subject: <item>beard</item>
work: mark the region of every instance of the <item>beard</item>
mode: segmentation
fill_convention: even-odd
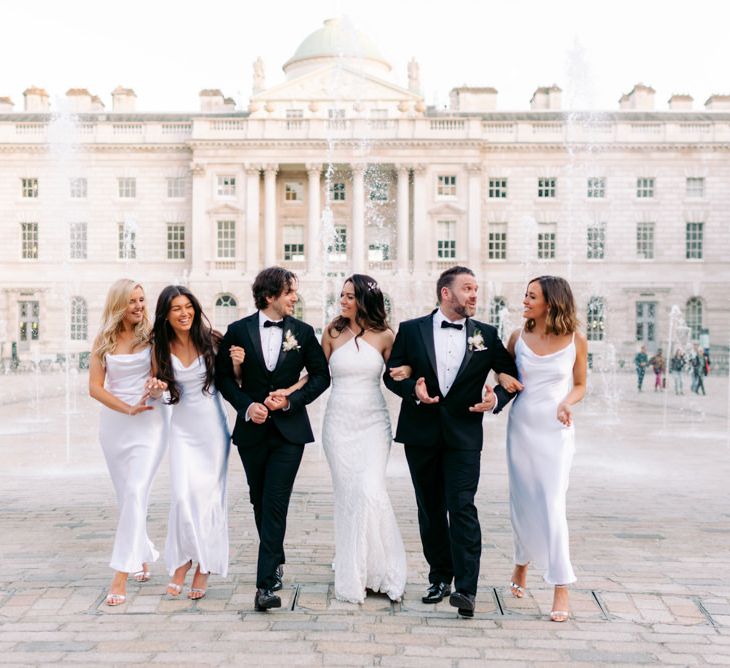
[[[462,304],[458,302],[453,302],[451,305],[452,309],[463,318],[467,318],[473,316],[476,310],[475,306],[471,306],[467,304]]]

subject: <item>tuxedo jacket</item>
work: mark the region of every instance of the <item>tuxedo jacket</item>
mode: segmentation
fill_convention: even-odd
[[[466,319],[466,337],[473,337],[478,330],[484,342],[484,350],[477,350],[467,343],[465,354],[451,388],[445,396],[441,394],[439,387],[433,331],[433,317],[435,311],[429,315],[401,323],[383,377],[386,386],[402,399],[395,440],[408,445],[432,447],[443,441],[449,448],[474,450],[481,449],[483,440],[482,413],[468,411],[469,407],[482,401],[482,390],[490,370],[508,373],[516,378],[518,374],[514,360],[504,347],[494,327],[470,318]],[[415,393],[416,380],[424,377],[429,396],[439,398],[439,403],[427,404],[417,401]],[[494,389],[498,402],[494,412],[499,412],[516,395],[497,385]],[[389,374],[389,369],[408,364],[413,370],[412,376],[406,380],[394,381]]]
[[[251,447],[256,445],[266,438],[269,424],[258,424],[245,419],[246,411],[253,402],[262,403],[271,391],[288,387],[299,381],[301,370],[306,369],[309,377],[307,383],[288,397],[290,406],[288,410],[269,411],[269,419],[273,422],[283,437],[290,442],[303,444],[315,441],[305,407],[315,399],[329,386],[330,377],[326,358],[311,326],[292,317],[285,317],[283,331],[285,342],[289,332],[299,346],[285,352],[282,345],[275,368],[270,373],[266,366],[259,331],[259,313],[255,313],[229,325],[216,358],[215,386],[238,413],[232,437],[233,442],[240,447]],[[242,385],[238,385],[234,375],[230,352],[231,344],[243,347],[246,353],[242,367]]]

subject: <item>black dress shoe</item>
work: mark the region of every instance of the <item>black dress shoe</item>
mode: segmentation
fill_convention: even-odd
[[[281,608],[281,601],[280,597],[273,593],[272,589],[257,589],[254,602],[256,611],[265,611],[272,608]]]
[[[283,587],[283,576],[284,572],[283,569],[283,565],[278,565],[274,573],[274,577],[275,581],[272,587],[271,586],[271,591],[280,591]]]
[[[450,595],[449,601],[450,605],[457,608],[460,615],[467,617],[473,617],[475,608],[475,596],[461,591],[456,591]]]
[[[422,598],[422,602],[426,604],[435,604],[440,602],[444,597],[449,595],[451,591],[450,583],[441,583],[431,584]]]

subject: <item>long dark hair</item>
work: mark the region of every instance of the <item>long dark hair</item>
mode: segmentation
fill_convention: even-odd
[[[212,327],[195,296],[183,285],[170,285],[163,289],[157,300],[153,330],[154,354],[157,378],[167,383],[170,395],[169,404],[177,404],[180,399],[180,389],[175,380],[171,356],[171,342],[176,336],[167,318],[173,301],[176,297],[183,296],[189,299],[194,309],[193,323],[190,332],[190,337],[198,354],[203,356],[206,370],[203,392],[208,394],[214,377],[215,355],[215,348],[221,337]]]
[[[368,329],[375,331],[384,331],[390,328],[387,319],[383,294],[374,278],[361,274],[354,274],[344,280],[343,286],[348,282],[352,283],[355,295],[356,309],[355,324],[360,327],[360,331],[355,334],[355,342],[357,347],[357,338],[361,337]],[[335,318],[328,327],[328,333],[335,338],[341,334],[349,325],[348,319],[340,315]]]

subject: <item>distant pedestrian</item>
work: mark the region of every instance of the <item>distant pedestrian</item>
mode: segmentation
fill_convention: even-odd
[[[706,360],[703,349],[698,344],[690,360],[690,364],[692,369],[692,384],[691,388],[694,393],[699,394],[701,389],[703,396],[706,395],[703,379],[706,367]]]
[[[641,346],[640,350],[636,355],[634,359],[637,376],[637,388],[639,392],[641,392],[645,374],[649,361],[645,346]]]
[[[655,374],[655,384],[654,388],[655,392],[664,389],[663,380],[663,376],[666,365],[666,361],[663,354],[661,347],[649,362]]]
[[[686,363],[686,358],[681,348],[677,348],[674,355],[671,359],[670,364],[670,373],[674,380],[674,390],[676,395],[683,394],[683,373]]]

